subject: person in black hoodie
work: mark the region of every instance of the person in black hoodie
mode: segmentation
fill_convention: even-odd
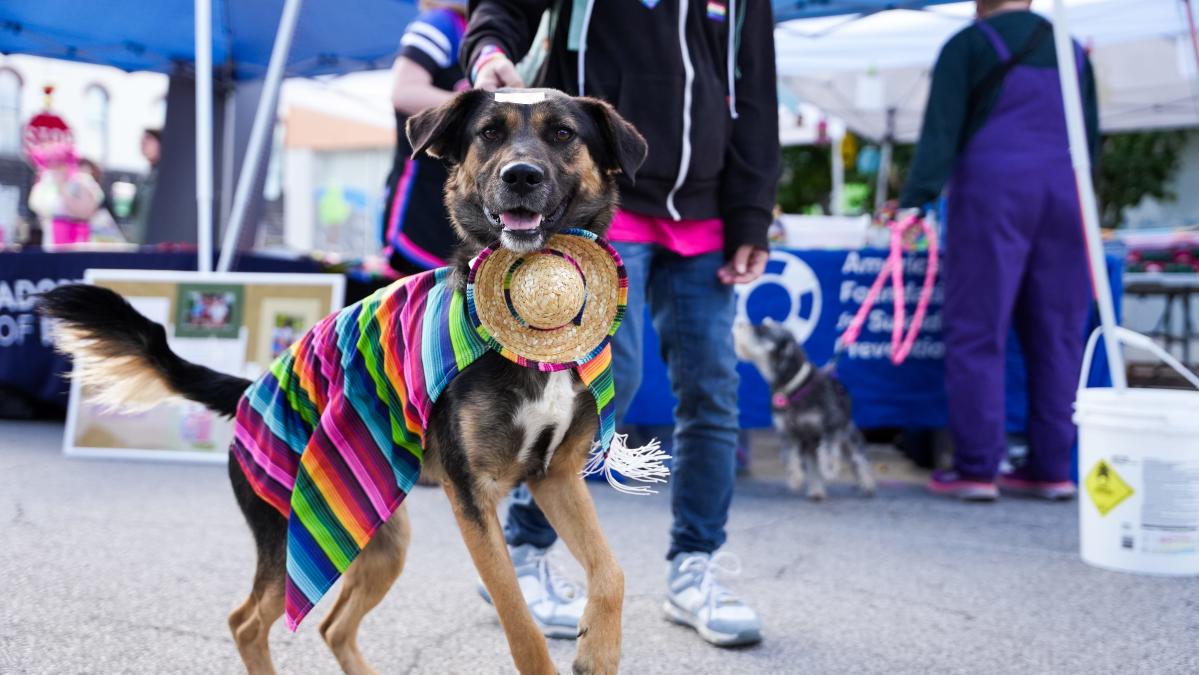
[[[620,176],[621,204],[608,235],[625,261],[629,277],[629,311],[613,342],[618,418],[622,418],[640,382],[645,306],[649,306],[666,361],[677,405],[672,486],[673,524],[668,558],[666,616],[695,629],[707,641],[724,647],[760,641],[762,624],[756,613],[717,580],[733,556],[721,551],[733,491],[738,422],[736,358],[733,351],[734,284],[752,281],[762,273],[767,260],[767,229],[772,220],[780,159],[772,8],[768,0],[472,0],[470,17],[460,56],[477,88],[525,87],[513,64],[527,55],[544,14],[548,11],[548,50],[532,84],[607,100],[647,138],[650,152],[634,183]],[[557,536],[525,491],[517,491],[504,529],[530,610],[547,636],[574,637],[584,601],[577,589],[547,565],[545,554]]]

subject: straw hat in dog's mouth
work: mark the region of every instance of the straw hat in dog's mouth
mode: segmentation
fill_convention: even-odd
[[[546,371],[561,370],[588,362],[604,347],[623,319],[627,295],[627,278],[621,258],[608,243],[590,231],[570,228],[550,238],[542,249],[522,255],[493,243],[472,261],[466,296],[470,318],[480,336],[499,352],[511,360]]]

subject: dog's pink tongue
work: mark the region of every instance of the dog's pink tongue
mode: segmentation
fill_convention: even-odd
[[[506,229],[518,231],[531,230],[539,226],[542,220],[542,214],[536,214],[524,215],[509,211],[501,213],[500,218],[503,225]]]

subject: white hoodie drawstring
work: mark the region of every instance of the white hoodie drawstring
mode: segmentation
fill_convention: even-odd
[[[578,82],[578,96],[585,96],[585,57],[589,25],[593,10],[595,0],[588,0],[585,9],[581,29],[577,60]]]
[[[737,9],[736,0],[728,0],[728,12],[726,20],[728,25],[727,61],[728,105],[731,118],[735,120],[739,117],[736,106],[736,68],[737,46],[736,36],[737,26]],[[584,96],[586,75],[585,57],[590,20],[593,12],[595,0],[588,0],[584,10],[577,59],[578,83],[578,96]]]
[[[735,82],[736,74],[736,54],[737,50],[736,35],[737,14],[736,9],[736,0],[728,0],[728,14],[727,19],[728,24],[727,69],[729,108],[731,119],[737,119]]]

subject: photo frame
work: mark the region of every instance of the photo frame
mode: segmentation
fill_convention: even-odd
[[[180,337],[206,337],[235,338],[240,333],[244,303],[244,288],[236,284],[204,284],[188,283],[178,285],[175,305],[175,336]]]
[[[319,320],[342,308],[345,278],[340,275],[310,274],[220,273],[105,269],[86,271],[84,281],[116,290],[146,317],[164,326],[172,350],[186,360],[251,380],[269,368],[273,359]],[[234,424],[199,404],[183,401],[165,402],[145,411],[130,414],[107,411],[87,401],[82,395],[79,383],[72,379],[63,449],[67,456],[226,463]]]
[[[312,298],[267,298],[263,302],[259,315],[258,342],[255,350],[260,361],[273,360],[294,343],[304,332],[300,327],[313,325],[322,318],[319,309],[319,304]]]

